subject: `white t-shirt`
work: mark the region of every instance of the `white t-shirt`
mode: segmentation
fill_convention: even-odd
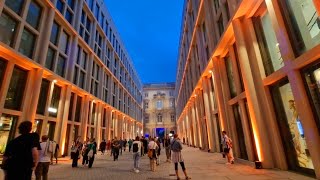
[[[132,147],[133,147],[134,144],[138,144],[138,151],[136,152],[132,152],[135,153],[140,153],[141,151],[141,142],[139,141],[134,141],[132,145]],[[132,148],[132,149],[133,149],[133,148]]]
[[[151,149],[157,149],[158,145],[154,142],[156,141],[150,141],[148,145],[148,148]]]
[[[42,142],[40,143],[41,149],[40,151],[39,149],[39,162],[50,162],[51,154],[50,152],[49,154],[48,150],[46,154],[45,151],[46,150],[50,147],[47,147],[47,142]],[[49,145],[51,145],[50,143]]]

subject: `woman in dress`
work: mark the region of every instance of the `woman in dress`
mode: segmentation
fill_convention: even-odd
[[[180,180],[178,169],[178,164],[179,162],[181,166],[183,171],[186,178],[184,179],[190,179],[192,178],[188,177],[185,166],[181,151],[182,149],[182,144],[179,138],[178,139],[178,134],[175,134],[174,137],[173,141],[171,143],[172,158],[171,159],[175,166],[175,170],[176,174],[178,180]]]

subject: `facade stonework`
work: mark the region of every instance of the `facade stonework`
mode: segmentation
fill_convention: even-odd
[[[72,142],[80,136],[82,141],[87,137],[96,139],[98,144],[104,139],[109,140],[115,137],[122,138],[133,138],[141,133],[142,127],[142,85],[131,60],[122,42],[103,1],[98,0],[0,0],[0,159],[5,149],[7,142],[18,135],[17,127],[20,122],[28,120],[34,123],[33,131],[43,135],[49,135],[50,140],[55,140],[60,146],[60,155],[69,155]]]
[[[176,125],[175,102],[174,93],[175,83],[161,83],[159,84],[144,84],[143,89],[143,106],[144,112],[143,116],[144,134],[145,135],[153,137],[158,137],[163,138],[166,134],[175,133],[176,131]]]
[[[233,0],[190,0],[185,2],[176,81],[176,95],[177,126],[179,137],[186,139],[187,144],[212,152],[221,152],[221,131],[225,130],[233,141],[233,152],[236,158],[252,162],[261,160],[263,168],[275,168],[296,171],[320,178],[320,97],[320,4],[318,0],[263,0],[255,1]]]

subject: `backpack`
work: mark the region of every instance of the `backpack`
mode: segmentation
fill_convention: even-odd
[[[134,143],[133,146],[133,150],[134,154],[136,152],[138,152],[139,146],[138,148],[138,143]]]

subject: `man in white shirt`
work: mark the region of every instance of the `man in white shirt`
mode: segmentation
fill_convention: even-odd
[[[133,155],[134,163],[134,168],[133,170],[137,173],[139,173],[139,169],[137,168],[139,168],[140,154],[141,148],[141,144],[139,136],[137,136],[135,140],[132,144]]]
[[[49,136],[45,135],[41,137],[42,142],[40,143],[41,149],[40,151],[39,149],[39,158],[40,156],[39,162],[37,166],[35,171],[36,179],[37,180],[41,180],[41,176],[43,180],[47,180],[48,178],[48,174],[50,162],[50,160],[52,152],[52,145],[48,139],[48,137]]]

